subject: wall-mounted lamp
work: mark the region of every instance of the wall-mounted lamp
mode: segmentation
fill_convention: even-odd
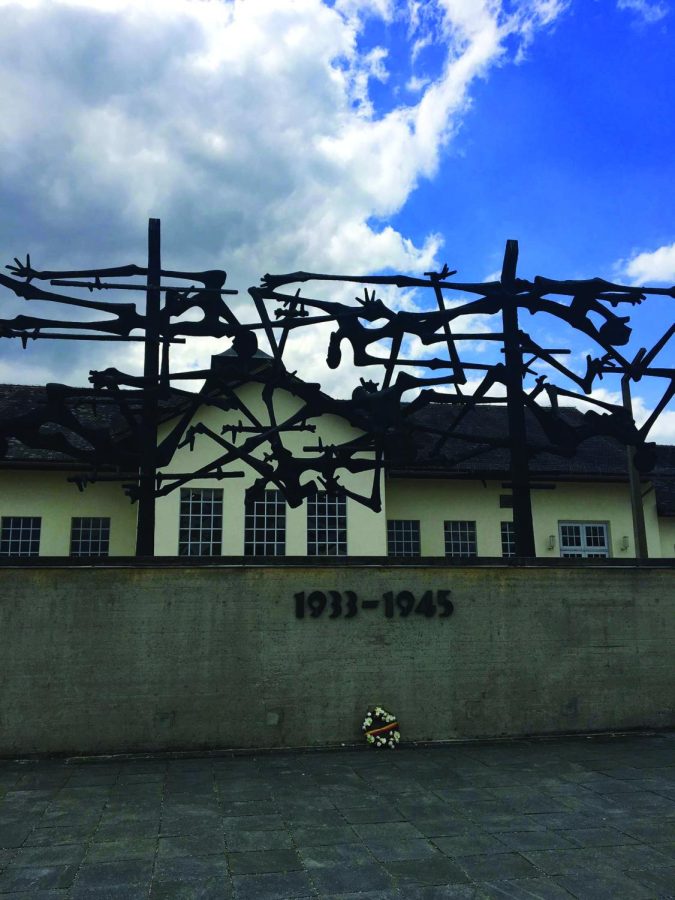
[[[623,536],[620,542],[620,550],[623,551],[627,551],[629,547],[629,537],[627,536]]]
[[[555,547],[555,535],[552,534],[548,536],[547,543],[546,545],[548,550],[553,550]]]

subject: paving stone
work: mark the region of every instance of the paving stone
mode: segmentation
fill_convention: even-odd
[[[233,875],[256,874],[262,874],[288,871],[303,868],[295,850],[281,850],[258,851],[226,854],[229,870]]]
[[[675,897],[675,866],[673,867],[656,869],[652,871],[646,871],[642,870],[638,871],[628,870],[625,874],[626,876],[656,892],[659,897]]]
[[[71,900],[147,900],[148,894],[150,888],[149,884],[138,884],[134,885],[114,885],[98,887],[93,887],[89,885],[83,886],[76,885],[73,889],[71,896]]]
[[[224,800],[221,804],[221,808],[223,816],[235,816],[239,817],[246,816],[267,815],[276,811],[269,800]]]
[[[634,822],[628,821],[622,824],[621,829],[626,834],[639,840],[652,844],[663,844],[675,841],[675,821],[659,819],[647,822],[637,821]]]
[[[88,848],[86,859],[87,864],[98,862],[106,862],[131,859],[141,859],[154,858],[157,848],[157,838],[136,838],[131,840],[121,840],[93,843]]]
[[[92,838],[94,842],[111,842],[123,840],[150,839],[156,838],[159,830],[159,823],[137,822],[130,821],[128,822],[119,822],[113,825],[100,826],[95,830]]]
[[[508,852],[508,848],[495,836],[490,834],[473,832],[468,834],[433,838],[433,842],[444,855],[453,857]],[[539,832],[532,832],[533,835]]]
[[[370,852],[362,843],[351,843],[349,844],[337,844],[322,846],[300,848],[299,852],[302,862],[306,869],[329,866],[347,863],[353,865],[373,862]]]
[[[229,881],[218,879],[207,879],[202,882],[193,882],[188,884],[173,882],[154,882],[150,891],[149,900],[229,900],[234,897],[233,889]]]
[[[249,816],[227,817],[223,818],[222,822],[222,826],[226,834],[240,831],[263,830],[277,830],[285,828],[283,819],[277,814],[270,814],[262,816]]]
[[[64,889],[62,890],[44,890],[31,891],[29,894],[24,891],[16,892],[12,891],[10,892],[2,893],[2,900],[70,900],[71,896],[70,890]]]
[[[451,816],[428,819],[419,819],[415,818],[410,821],[420,833],[426,837],[447,836],[460,835],[472,832],[476,832],[479,828],[476,823],[470,820]]]
[[[401,900],[402,895],[397,889],[393,889],[362,892],[357,893],[321,894],[322,900]]]
[[[342,815],[347,822],[353,824],[372,824],[401,821],[403,818],[396,808],[390,805],[382,804],[373,806],[359,807],[353,807],[341,809]]]
[[[420,831],[408,822],[396,822],[392,823],[356,824],[353,827],[357,834],[364,840],[402,840],[417,839],[424,838]]]
[[[74,865],[65,865],[61,866],[47,866],[7,867],[0,876],[0,894],[7,892],[32,892],[45,889],[68,888],[75,877],[78,868]]]
[[[83,842],[89,839],[96,830],[96,825],[71,825],[66,827],[46,828],[37,828],[30,832],[25,842],[25,846],[40,846],[62,844],[69,844]]]
[[[503,898],[513,898],[513,900],[550,900],[570,900],[570,893],[553,879],[537,878],[527,878],[508,881],[480,882],[477,886],[480,898],[490,898],[490,900],[503,900]]]
[[[79,865],[84,858],[87,849],[84,843],[78,844],[67,844],[23,847],[17,850],[11,865],[16,866],[28,866],[32,867],[74,865]]]
[[[611,874],[616,871],[622,871],[628,869],[646,869],[650,870],[672,866],[674,861],[673,855],[666,853],[662,853],[659,849],[639,844],[598,848],[589,848],[580,851],[585,862],[586,868],[599,872],[605,872]]]
[[[275,831],[248,831],[236,832],[228,834],[226,843],[228,851],[250,851],[259,850],[290,849],[292,845],[290,834],[284,830]]]
[[[637,839],[613,828],[597,827],[598,828],[576,829],[571,829],[563,832],[565,838],[572,844],[583,847],[591,847],[612,846],[637,843]]]
[[[292,828],[289,829],[292,838],[297,846],[318,846],[323,845],[354,842],[357,838],[357,835],[353,828],[345,825],[346,826],[329,826],[312,828],[308,827]]]
[[[471,885],[451,884],[443,885],[425,886],[409,885],[405,886],[402,896],[407,900],[476,900],[484,895],[478,893],[477,888]]]
[[[312,880],[320,892],[347,893],[355,893],[390,889],[394,887],[391,877],[383,867],[376,863],[371,862],[353,865],[349,863],[313,868],[311,872]]]
[[[0,850],[0,872],[13,860],[16,854],[19,851],[15,848],[10,848],[6,849]]]
[[[654,896],[652,889],[641,884],[631,878],[620,875],[599,875],[591,873],[562,875],[558,880],[561,885],[579,900],[623,900],[653,900]]]
[[[154,871],[154,880],[164,882],[201,882],[208,879],[225,878],[228,870],[224,854],[197,857],[191,856],[179,857],[169,856],[157,858]]]
[[[297,808],[287,812],[284,808],[283,817],[290,826],[300,827],[305,826],[340,826],[345,824],[345,818],[339,810],[335,809],[324,809],[314,812],[310,809],[303,809]]]
[[[558,875],[581,872],[587,870],[587,858],[581,848],[574,850],[526,851],[522,855],[544,873],[551,875]]]
[[[534,876],[539,874],[533,864],[518,853],[508,853],[501,854],[494,854],[456,857],[456,861],[474,881],[482,881],[520,878],[518,877]]]
[[[152,860],[144,859],[131,859],[105,862],[84,863],[79,870],[77,880],[77,887],[118,887],[137,884],[150,881],[152,870]]]
[[[392,839],[386,840],[372,839],[364,842],[374,857],[382,861],[414,859],[423,859],[437,856],[440,852],[428,841],[423,839],[401,840]]]
[[[288,900],[292,898],[296,900],[307,897],[316,897],[316,891],[306,872],[294,871],[293,872],[258,875],[250,875],[234,876],[232,880],[237,900]]]
[[[499,839],[505,847],[516,851],[531,850],[545,850],[566,849],[575,846],[563,833],[557,833],[549,831],[530,831],[528,832],[504,832],[499,834]]]
[[[384,867],[391,873],[399,887],[405,886],[406,892],[409,885],[432,885],[467,884],[470,880],[466,873],[456,861],[440,856],[427,860],[408,860],[387,862]]]
[[[196,834],[185,834],[159,838],[157,845],[159,859],[168,856],[208,856],[224,852],[225,848],[225,841],[223,833],[218,829],[211,832]]]
[[[33,827],[23,824],[17,823],[12,825],[0,825],[0,848],[4,849],[20,847],[25,842]]]

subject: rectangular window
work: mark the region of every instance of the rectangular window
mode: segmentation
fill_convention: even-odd
[[[346,498],[329,495],[323,491],[308,499],[307,524],[307,553],[311,556],[347,556],[347,531]]]
[[[205,489],[192,488],[180,490],[179,545],[178,551],[180,556],[213,556],[221,554],[222,540],[222,523],[223,493],[222,489]]]
[[[41,524],[41,517],[2,517],[0,525],[0,556],[18,556],[27,557],[39,555]]]
[[[560,556],[568,558],[576,557],[589,558],[605,558],[609,556],[608,528],[606,523],[566,522],[559,522],[559,532]]]
[[[110,517],[99,518],[95,517],[73,517],[71,521],[71,532],[70,555],[78,557],[83,556],[109,556]]]
[[[421,555],[420,540],[420,520],[387,520],[388,555],[396,557],[416,557]]]
[[[244,551],[245,555],[262,556],[285,556],[286,518],[286,504],[279,490],[265,490],[263,499],[247,500],[245,506],[245,540]]]
[[[477,557],[476,521],[444,521],[445,553],[446,557]]]
[[[513,521],[503,521],[500,523],[501,529],[501,539],[502,557],[504,558],[515,557],[515,529]]]

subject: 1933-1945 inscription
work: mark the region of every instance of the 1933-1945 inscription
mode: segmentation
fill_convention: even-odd
[[[355,617],[359,611],[383,609],[385,617],[390,618],[398,617],[405,618],[413,614],[429,617],[447,618],[452,615],[454,608],[450,598],[451,590],[425,591],[418,600],[412,592],[405,590],[398,592],[387,591],[378,599],[359,599],[356,592],[350,590],[342,591],[333,590],[323,591],[316,590],[309,592],[299,592],[294,595],[296,618],[302,619],[308,616],[315,619],[320,617],[326,612],[329,619],[343,618],[348,619]]]

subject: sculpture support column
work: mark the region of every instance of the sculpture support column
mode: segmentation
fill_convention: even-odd
[[[136,550],[136,556],[154,556],[155,506],[155,487],[157,443],[158,395],[160,332],[161,276],[161,236],[159,219],[150,219],[148,225],[148,256],[146,306],[146,334],[144,364],[144,385],[140,442],[141,453]]]

